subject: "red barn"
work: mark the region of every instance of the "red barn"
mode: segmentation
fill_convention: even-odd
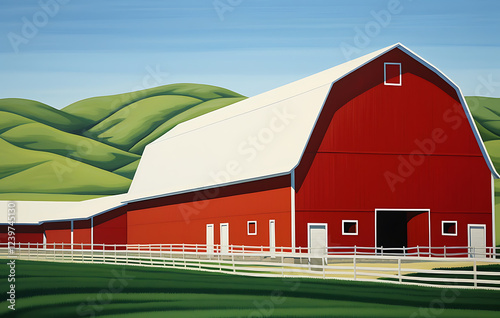
[[[101,227],[99,241],[104,243],[155,244],[221,244],[224,250],[230,245],[318,248],[344,246],[394,248],[425,246],[472,246],[483,248],[495,244],[493,178],[499,177],[493,167],[459,88],[436,68],[402,45],[396,44],[317,74],[218,110],[179,125],[146,147],[129,192],[120,200],[126,205],[96,217],[90,231],[95,243],[97,226]],[[43,227],[61,240],[76,239],[88,241],[85,230],[90,222],[84,220],[103,210],[99,209],[75,219],[68,232],[68,222]]]

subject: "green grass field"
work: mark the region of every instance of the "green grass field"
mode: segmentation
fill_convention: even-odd
[[[500,309],[500,291],[427,288],[380,283],[368,283],[313,279],[257,278],[184,270],[92,264],[72,264],[26,261],[16,261],[16,312],[9,310],[5,299],[0,306],[0,316],[5,317],[150,317],[479,317],[498,317]],[[6,296],[8,268],[6,260],[1,260],[0,269],[2,292]]]

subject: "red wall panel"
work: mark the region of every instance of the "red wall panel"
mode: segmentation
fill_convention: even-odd
[[[220,244],[220,223],[229,223],[229,243],[237,245],[269,246],[269,220],[275,219],[276,224],[276,246],[291,246],[291,199],[290,176],[277,178],[238,185],[207,191],[130,204],[128,214],[128,243],[133,244],[141,243],[170,244],[206,244],[206,224],[214,224],[214,244]],[[247,221],[257,221],[257,235],[247,235]]]
[[[316,222],[319,211],[328,222],[339,222],[339,217],[351,219],[348,215],[365,212],[373,216],[376,208],[409,209],[430,209],[431,213],[456,213],[457,217],[467,219],[466,214],[484,214],[489,216],[491,227],[491,174],[485,162],[455,90],[437,75],[398,49],[395,49],[364,66],[333,85],[330,93],[300,164],[296,170],[297,246],[307,246],[307,222]],[[384,82],[384,62],[402,63],[402,86],[385,86]],[[415,226],[429,223],[420,216],[408,223],[409,244],[421,243],[429,233],[415,232]],[[371,228],[363,230],[360,225],[360,232],[357,238],[341,237],[340,245],[348,245],[361,239],[360,245],[374,244]],[[329,234],[329,245],[340,244],[334,234]],[[432,219],[432,231],[437,227]],[[433,245],[444,242],[437,239]],[[487,242],[491,245],[491,233]]]
[[[20,225],[14,224],[15,234],[15,240],[17,244],[19,242],[24,243],[43,243],[43,228],[39,225]],[[0,243],[8,243],[8,225],[0,225]]]
[[[51,222],[47,223],[43,223],[43,227],[45,232],[46,238],[46,242],[48,247],[52,247],[61,248],[63,243],[68,244],[68,248],[71,241],[71,222]]]
[[[91,228],[90,230],[91,223],[90,219],[88,220],[74,221],[73,228],[73,240],[74,244],[80,244],[80,246],[76,246],[75,248],[81,248],[88,249],[91,247],[88,245],[86,246],[85,244],[90,244],[91,242]]]
[[[411,247],[416,247],[429,246],[429,212],[412,213],[410,212],[408,216],[407,230],[408,246]],[[420,252],[428,252],[428,249],[420,249]],[[412,253],[416,252],[415,250],[411,250]]]
[[[93,244],[127,244],[127,210],[126,206],[125,206],[106,213],[101,214],[101,215],[94,217],[93,226],[94,224],[93,233]],[[98,249],[98,245],[94,248]]]

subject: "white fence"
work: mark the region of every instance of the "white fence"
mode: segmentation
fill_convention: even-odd
[[[367,281],[381,281],[393,283],[462,288],[500,289],[500,260],[495,258],[495,250],[492,248],[479,251],[466,247],[447,248],[441,247],[439,251],[435,248],[419,247],[413,252],[409,249],[375,249],[352,247],[335,247],[313,251],[306,249],[276,248],[262,247],[234,246],[222,247],[218,245],[211,246],[182,244],[172,245],[111,245],[101,244],[90,246],[90,244],[37,244],[27,243],[11,245],[0,243],[0,258],[15,258],[19,259],[64,262],[119,264],[142,266],[179,268],[253,276],[270,277],[302,277]],[[222,254],[225,249],[229,253]]]

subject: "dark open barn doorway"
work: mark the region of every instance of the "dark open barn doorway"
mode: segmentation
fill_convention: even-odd
[[[376,226],[377,232],[377,247],[383,247],[383,253],[403,253],[403,247],[408,247],[407,234],[407,211],[377,211],[377,222]],[[382,253],[382,248],[380,248],[378,253]]]

